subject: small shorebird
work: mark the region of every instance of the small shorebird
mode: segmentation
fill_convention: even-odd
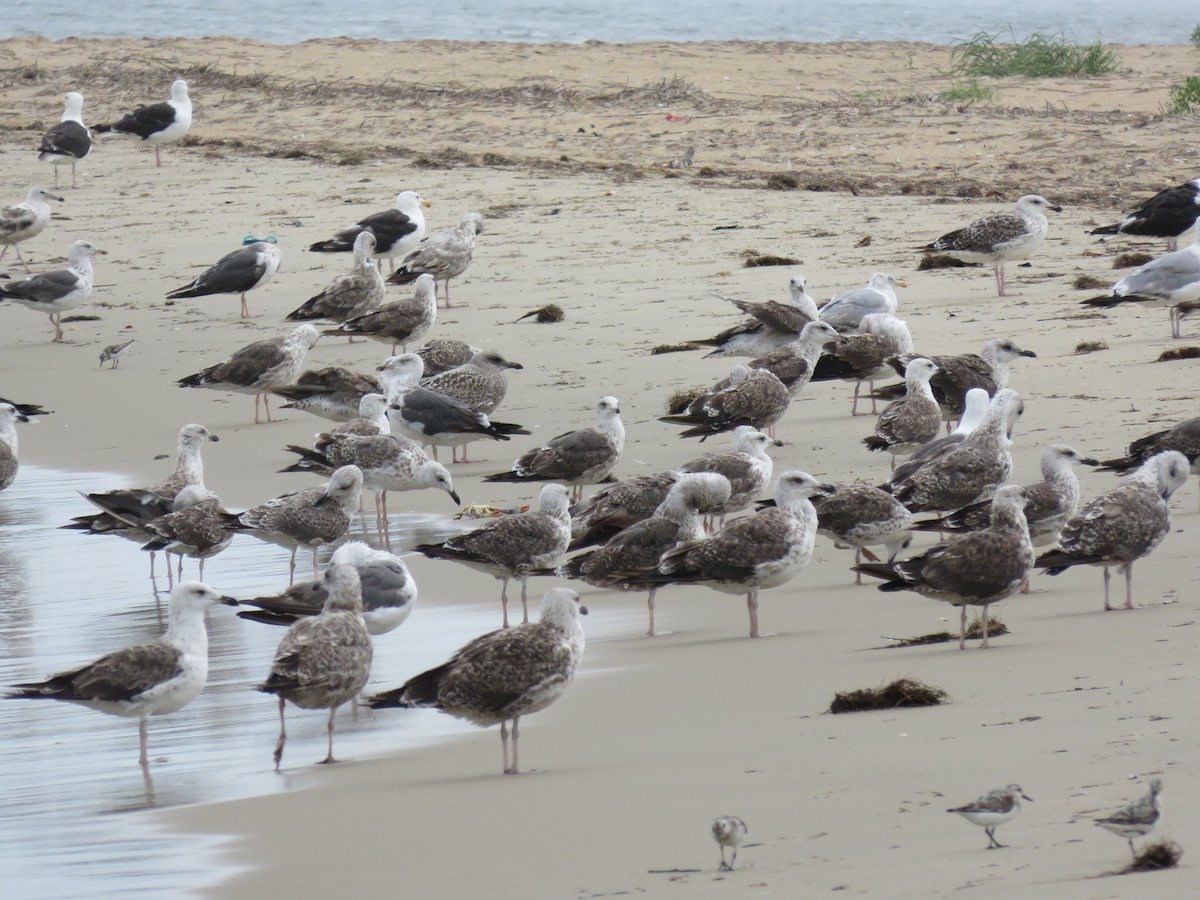
[[[714,819],[711,826],[711,831],[713,838],[719,845],[721,849],[721,863],[718,871],[732,871],[736,862],[738,850],[748,832],[745,822],[739,817],[735,816],[721,815]],[[726,863],[725,852],[727,847],[732,849],[732,859]]]
[[[1162,789],[1162,779],[1155,778],[1150,781],[1148,794],[1114,814],[1104,818],[1095,820],[1096,824],[1117,835],[1127,839],[1131,852],[1135,859],[1137,855],[1133,845],[1133,838],[1147,835],[1154,829],[1160,816],[1160,811],[1157,804],[1157,797]]]
[[[996,789],[980,797],[971,803],[958,807],[946,811],[959,814],[973,824],[983,827],[989,839],[988,849],[1005,847],[996,840],[994,833],[997,827],[1015,817],[1020,812],[1020,799],[1032,801],[1017,784],[1009,784],[1004,788]]]

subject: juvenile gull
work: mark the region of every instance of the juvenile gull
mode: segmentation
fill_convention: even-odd
[[[1051,203],[1040,195],[1025,195],[1018,200],[1012,212],[991,214],[981,217],[964,228],[950,232],[921,248],[928,253],[941,253],[968,263],[984,263],[993,265],[998,296],[1005,296],[1005,261],[1028,258],[1042,243],[1048,230],[1048,223],[1043,210],[1062,211],[1062,207]]]
[[[973,824],[983,827],[989,839],[988,849],[1005,847],[996,840],[994,832],[997,827],[1012,819],[1020,812],[1020,799],[1032,802],[1030,798],[1024,794],[1020,785],[1011,784],[1003,788],[994,790],[963,806],[949,809],[946,812],[959,814]]]
[[[220,294],[241,294],[241,318],[253,317],[249,311],[246,299],[246,293],[261,287],[271,281],[280,266],[282,255],[277,243],[272,239],[252,242],[222,257],[218,262],[195,278],[191,283],[166,294],[167,299],[192,298]]]
[[[20,422],[25,423],[30,420],[27,416],[19,412],[14,405],[0,401],[0,492],[10,486],[15,479],[18,469],[18,438],[15,423]]]
[[[1195,225],[1197,219],[1200,215],[1200,179],[1196,179],[1160,191],[1116,224],[1097,228],[1090,232],[1095,235],[1127,234],[1168,239],[1168,251],[1175,251],[1177,239]]]
[[[741,356],[757,357],[782,344],[792,341],[805,325],[819,318],[816,303],[806,290],[807,280],[804,275],[796,275],[789,281],[790,303],[781,303],[777,301],[753,302],[723,298],[751,317],[721,332],[712,338],[688,342],[716,347],[704,357]]]
[[[291,549],[289,583],[294,581],[296,551],[301,544],[310,547],[312,552],[314,578],[317,578],[317,550],[320,545],[336,542],[345,534],[360,501],[363,483],[362,471],[349,464],[333,472],[326,486],[306,489],[282,495],[237,515],[230,515],[230,525],[236,529],[248,531],[258,538]]]
[[[118,367],[121,355],[129,349],[136,339],[131,339],[127,341],[107,345],[102,351],[100,355],[100,368],[103,368],[105,362],[112,362],[111,368],[114,369]]]
[[[388,358],[378,369],[386,385],[389,405],[388,416],[393,432],[420,443],[433,445],[436,460],[436,446],[458,447],[484,437],[507,442],[512,434],[529,434],[527,430],[515,424],[490,421],[487,416],[454,399],[420,386],[423,364],[421,358],[414,353]]]
[[[368,680],[373,653],[373,645],[363,618],[363,600],[358,573],[353,565],[334,562],[326,571],[324,581],[327,596],[319,615],[301,617],[291,625],[278,646],[268,677],[257,689],[278,696],[280,732],[274,751],[275,770],[279,771],[286,739],[285,708],[287,700],[302,709],[329,709],[327,755],[322,764],[336,763],[333,751],[336,709],[359,695]]]
[[[426,225],[422,208],[430,205],[416,191],[402,191],[396,197],[394,209],[372,214],[337,232],[332,239],[315,243],[308,249],[315,252],[350,252],[358,234],[365,230],[370,231],[377,240],[372,257],[381,263],[385,257],[394,266],[394,257],[407,255],[424,238]]]
[[[339,366],[331,366],[302,372],[292,384],[272,389],[271,392],[288,400],[281,408],[296,409],[337,422],[344,422],[359,416],[362,397],[369,393],[383,393],[382,382],[373,375],[364,375]]]
[[[1177,451],[1165,450],[1151,457],[1136,471],[1116,486],[1090,502],[1063,526],[1057,548],[1039,556],[1036,565],[1054,576],[1074,565],[1084,564],[1104,567],[1105,611],[1113,609],[1109,600],[1110,566],[1124,571],[1126,583],[1126,609],[1132,609],[1132,564],[1151,553],[1170,531],[1169,497],[1187,481],[1189,466],[1187,457]]]
[[[1110,816],[1095,820],[1095,824],[1127,840],[1134,860],[1137,856],[1133,844],[1133,838],[1146,836],[1154,829],[1160,816],[1160,811],[1157,804],[1157,797],[1162,789],[1162,780],[1154,777],[1149,784],[1149,792],[1143,797]]]
[[[978,428],[986,416],[990,400],[988,392],[980,388],[973,388],[966,392],[962,415],[957,426],[950,434],[929,442],[918,449],[911,458],[898,466],[890,476],[888,491],[907,479],[926,463],[942,455],[961,442]]]
[[[1094,466],[1099,464],[1097,460],[1086,457],[1065,444],[1054,444],[1045,448],[1042,454],[1040,464],[1043,481],[1023,486],[1026,503],[1024,510],[1033,547],[1049,546],[1057,543],[1059,534],[1067,521],[1075,515],[1079,498],[1079,483],[1072,466],[1076,464]],[[978,530],[987,526],[990,521],[991,501],[983,501],[960,509],[939,518],[918,521],[913,525],[914,530],[953,533]]]
[[[20,304],[31,310],[47,314],[56,331],[52,342],[62,342],[64,338],[61,324],[62,314],[76,308],[91,297],[94,281],[92,258],[93,254],[101,251],[88,241],[78,240],[71,245],[68,255],[68,267],[34,275],[23,280],[0,285],[0,301],[9,300]]]
[[[796,339],[780,345],[747,364],[751,369],[768,371],[775,375],[787,389],[791,397],[796,397],[811,380],[818,360],[829,347],[837,347],[846,339],[826,322],[810,322],[804,326]],[[712,391],[722,390],[730,385],[731,379],[726,379],[713,386]]]
[[[930,386],[941,408],[944,421],[962,418],[966,392],[974,388],[981,388],[991,395],[1008,386],[1011,362],[1022,357],[1036,358],[1036,352],[1022,349],[1012,338],[997,338],[987,342],[980,353],[955,356],[926,356],[939,370],[930,381]],[[919,358],[919,354],[911,353],[891,358],[887,361],[899,375],[904,375],[908,364],[912,359]],[[880,393],[901,395],[905,392],[903,384],[881,389]]]
[[[787,411],[791,396],[786,386],[771,372],[739,364],[733,366],[727,387],[706,393],[692,401],[684,413],[659,417],[660,421],[691,426],[680,433],[681,437],[699,437],[703,440],[715,433],[732,430],[741,425],[750,425],[758,430],[770,432]]]
[[[504,370],[523,370],[523,365],[508,360],[498,352],[491,350],[480,350],[466,363],[433,376],[423,378],[421,386],[455,399],[482,413],[490,415],[502,402],[507,392],[507,381]]]
[[[941,411],[930,387],[930,380],[939,371],[937,366],[928,359],[918,358],[908,364],[906,371],[906,395],[887,406],[877,420],[874,433],[862,440],[870,451],[886,451],[891,454],[893,472],[896,456],[910,456],[922,446],[938,436],[942,420]]]
[[[958,536],[915,557],[900,562],[858,564],[854,571],[885,579],[878,589],[885,592],[910,590],[960,607],[960,650],[965,649],[968,605],[982,606],[983,635],[982,648],[988,648],[988,611],[991,604],[1006,599],[1024,583],[1032,570],[1034,562],[1033,551],[1023,510],[1025,500],[1022,487],[1011,485],[998,489],[992,504],[990,525],[984,529]]]
[[[912,514],[898,501],[884,490],[865,484],[836,484],[833,494],[810,498],[817,513],[817,533],[831,539],[838,548],[852,547],[855,551],[855,565],[860,564],[864,555],[873,562],[879,558],[865,548],[881,544],[887,548],[887,562],[892,563],[899,552],[911,543]],[[861,585],[861,573],[856,572],[856,585]]]
[[[572,486],[572,498],[577,501],[582,498],[583,486],[601,482],[609,476],[619,462],[625,443],[625,429],[620,417],[619,404],[616,397],[604,396],[597,405],[597,426],[561,434],[535,449],[528,451],[515,461],[510,471],[487,476],[484,482],[507,482],[558,481]]]
[[[168,626],[165,634],[152,642],[128,647],[106,655],[85,666],[56,675],[44,682],[15,685],[11,698],[61,700],[78,704],[112,715],[139,719],[140,765],[148,787],[151,782],[147,743],[148,717],[177,711],[196,697],[206,684],[208,671],[208,643],[205,619],[207,609],[218,602],[236,606],[237,601],[199,583],[184,583],[175,587],[171,593]]]
[[[650,518],[632,525],[612,537],[604,546],[577,556],[557,568],[558,574],[564,577],[580,579],[594,586],[619,588],[644,587],[650,592],[647,601],[649,619],[648,636],[655,636],[655,597],[659,584],[643,585],[625,578],[632,573],[656,570],[663,555],[682,543],[702,539],[706,534],[698,516],[701,511],[728,502],[731,484],[721,475],[713,472],[680,474],[665,498]]]
[[[904,481],[891,483],[892,492],[911,512],[952,510],[988,499],[997,488],[1008,481],[1012,467],[1010,447],[1012,430],[1022,409],[1021,396],[1010,388],[998,392],[991,402],[984,422],[973,433],[941,455],[928,460]]]
[[[384,295],[383,279],[371,257],[375,244],[375,237],[370,231],[363,231],[354,240],[354,258],[350,271],[338,276],[323,290],[286,316],[285,320],[300,321],[323,319],[340,323],[367,314],[381,305]]]
[[[387,400],[381,393],[365,393],[359,401],[359,415],[347,421],[339,423],[326,432],[317,435],[313,445],[315,450],[323,450],[329,436],[345,435],[364,436],[376,436],[390,434],[390,424],[387,418]]]
[[[154,146],[157,167],[161,167],[160,145],[178,141],[187,134],[191,126],[193,111],[186,81],[178,78],[171,86],[171,98],[167,101],[137,108],[111,124],[100,124],[93,127],[96,134],[110,133],[136,139]]]
[[[452,537],[441,544],[418,545],[414,549],[428,557],[453,560],[491,575],[502,582],[502,627],[508,628],[507,603],[507,585],[510,579],[520,580],[523,622],[528,622],[527,595],[526,583],[531,571],[555,566],[566,550],[570,539],[570,520],[567,489],[559,484],[548,484],[540,488],[538,510],[499,517],[472,531]]]
[[[758,592],[787,583],[806,567],[811,559],[817,528],[817,516],[809,497],[835,490],[802,471],[788,471],[779,476],[776,492],[776,506],[761,510],[754,515],[733,520],[713,536],[683,544],[663,556],[657,575],[647,575],[636,580],[645,587],[654,584],[703,584],[722,593],[746,594],[751,638],[760,637],[758,621]]]
[[[739,817],[735,816],[721,815],[714,819],[711,826],[711,831],[713,838],[719,845],[721,849],[721,863],[718,871],[732,871],[736,862],[738,850],[748,832],[745,822]],[[727,847],[732,849],[732,859],[727,863],[725,859],[725,851]]]
[[[677,479],[677,472],[669,471],[627,479],[603,488],[591,496],[572,507],[572,540],[569,550],[577,550],[604,543],[618,532],[650,517],[666,497]]]
[[[364,489],[376,495],[377,529],[381,534],[388,531],[387,492],[420,490],[430,488],[445,491],[457,505],[462,505],[449,473],[442,465],[428,456],[415,442],[389,434],[370,436],[343,434],[319,434],[315,450],[288,444],[287,450],[301,456],[300,460],[285,468],[280,472],[309,472],[326,476],[342,466],[353,465],[361,469]]]
[[[714,473],[723,477],[730,485],[730,496],[726,500],[700,507],[707,514],[724,516],[745,510],[765,491],[773,476],[773,461],[766,451],[770,446],[782,446],[782,442],[747,426],[741,426],[734,431],[733,452],[711,455],[685,463],[679,469],[679,473]]]
[[[388,277],[388,284],[409,284],[423,274],[428,274],[444,285],[446,308],[452,308],[448,285],[451,279],[464,273],[472,262],[476,235],[483,232],[483,215],[477,212],[468,212],[456,226],[444,229],[424,239],[402,261],[400,266]]]
[[[405,564],[400,558],[386,551],[373,548],[361,541],[348,541],[337,548],[331,559],[331,565],[343,564],[353,566],[359,575],[363,606],[363,618],[369,633],[375,637],[393,631],[408,619],[417,602],[417,586]],[[328,597],[328,590],[323,579],[292,585],[277,595],[239,601],[241,605],[258,608],[240,611],[236,614],[241,618],[273,625],[290,625],[303,618],[319,615]]]
[[[1192,472],[1200,476],[1200,415],[1186,420],[1173,428],[1155,432],[1133,441],[1129,446],[1125,456],[1101,462],[1102,470],[1124,473],[1141,466],[1145,461],[1156,454],[1165,450],[1175,450],[1184,454],[1191,462]]]
[[[812,381],[840,380],[853,382],[855,386],[852,404],[852,416],[857,415],[857,404],[862,383],[868,380],[872,403],[871,415],[877,414],[874,382],[876,378],[892,371],[886,361],[893,356],[911,353],[913,349],[911,334],[905,322],[890,314],[876,313],[863,318],[856,333],[845,335],[841,342],[826,346],[826,353],[818,359],[811,377]]]
[[[162,550],[168,555],[168,576],[171,572],[169,556],[172,552],[180,557],[180,574],[183,556],[199,560],[199,577],[203,579],[204,561],[227,548],[234,535],[234,529],[229,526],[230,513],[222,507],[218,497],[201,484],[184,487],[172,503],[172,512],[149,521],[144,528],[150,539],[141,549],[151,552]]]
[[[58,171],[60,166],[70,164],[72,171],[72,188],[76,187],[76,166],[79,160],[87,156],[92,147],[91,131],[83,124],[82,113],[83,97],[79,92],[70,91],[64,97],[64,110],[60,122],[47,131],[40,142],[38,161],[50,163],[54,168],[55,187],[58,188]]]
[[[1165,254],[1145,264],[1116,282],[1108,295],[1103,295],[1080,301],[1083,306],[1105,308],[1129,302],[1149,306],[1168,306],[1172,338],[1181,338],[1181,319],[1176,310],[1179,304],[1200,300],[1200,229],[1194,242],[1185,248]]]
[[[840,332],[852,332],[858,330],[864,317],[873,314],[895,315],[898,305],[898,300],[894,288],[908,285],[887,273],[880,272],[873,274],[865,287],[855,288],[834,297],[819,309],[820,319],[832,325]]]
[[[454,339],[441,338],[429,341],[416,351],[423,362],[423,373],[426,378],[432,377],[468,362],[480,350],[462,341]]]
[[[540,621],[486,634],[465,645],[445,663],[412,678],[401,687],[372,697],[371,708],[433,708],[484,727],[500,723],[504,774],[518,774],[519,718],[543,710],[559,698],[571,683],[585,647],[585,635],[578,615],[587,613],[575,591],[557,587],[544,594]],[[508,721],[512,721],[512,758],[508,754]]]
[[[385,304],[368,312],[347,318],[338,328],[325,330],[324,334],[337,335],[361,335],[392,346],[392,354],[400,344],[406,352],[408,343],[424,336],[435,325],[437,307],[433,276],[422,276],[416,280],[413,297]]]
[[[269,391],[291,384],[302,368],[306,354],[319,338],[316,328],[309,324],[304,324],[293,330],[290,334],[255,342],[238,350],[225,361],[179,380],[178,387],[203,388],[253,394],[255,398],[255,424],[263,423],[259,412],[260,399],[265,407],[268,422],[272,422],[269,406]]]
[[[9,247],[15,247],[18,259],[24,267],[28,275],[32,272],[21,254],[19,243],[37,236],[44,230],[51,217],[51,209],[45,201],[50,198],[62,202],[64,198],[38,186],[31,188],[24,202],[8,206],[0,209],[0,243],[5,247],[0,253],[0,261],[2,261]]]

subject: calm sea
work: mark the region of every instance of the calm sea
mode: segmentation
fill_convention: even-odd
[[[491,40],[525,42],[775,40],[818,42],[850,40],[894,40],[954,43],[982,31],[1012,33],[1021,39],[1032,33],[1059,33],[1082,42],[1184,44],[1200,19],[1200,7],[1191,0],[1159,0],[1137,4],[1122,0],[958,0],[843,0],[831,3],[808,0],[657,0],[444,0],[438,3],[387,3],[347,4],[342,0],[289,0],[250,7],[242,0],[209,0],[196,4],[165,0],[109,0],[90,4],[72,0],[18,0],[1,4],[0,37],[34,35],[63,38],[236,36],[286,44],[310,39],[341,36],[390,40],[422,39]],[[357,16],[347,14],[347,8],[360,10]]]

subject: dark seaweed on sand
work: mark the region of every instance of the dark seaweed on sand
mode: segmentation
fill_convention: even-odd
[[[1200,347],[1191,346],[1167,348],[1157,357],[1156,362],[1162,362],[1182,360],[1200,358]]]
[[[928,645],[959,640],[959,635],[944,631],[917,636],[906,639],[898,640],[886,646],[886,649]],[[979,639],[983,638],[982,619],[977,617],[969,623],[965,635],[967,639]],[[1006,625],[995,617],[989,617],[989,636],[993,637],[1008,633],[1008,629]]]
[[[1151,871],[1175,867],[1183,855],[1183,849],[1176,842],[1166,839],[1161,839],[1146,844],[1131,863],[1122,871],[1127,873],[1142,871]]]
[[[915,679],[902,678],[877,688],[869,688],[837,693],[828,710],[830,714],[911,707],[933,706],[943,704],[949,699],[947,693],[939,688],[928,685]]]

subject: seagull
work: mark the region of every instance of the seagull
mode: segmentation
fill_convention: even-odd
[[[272,280],[281,263],[282,255],[275,239],[272,237],[262,241],[254,241],[226,255],[187,285],[166,294],[167,299],[177,299],[236,293],[241,295],[241,318],[253,318],[246,303],[246,293],[266,284]]]
[[[308,248],[314,252],[350,252],[358,234],[365,230],[371,231],[377,241],[372,256],[381,264],[385,257],[394,266],[394,257],[406,255],[418,245],[425,235],[426,225],[422,209],[431,205],[415,191],[402,191],[396,197],[394,209],[372,214],[337,232],[332,239],[315,243]]]
[[[0,492],[13,484],[18,470],[18,437],[15,422],[27,423],[30,419],[10,403],[0,401]]]
[[[0,301],[10,300],[20,304],[31,310],[46,313],[55,329],[55,335],[52,341],[60,343],[64,340],[61,322],[62,314],[78,307],[91,296],[94,282],[92,259],[93,253],[105,253],[86,240],[77,240],[71,245],[68,255],[68,268],[49,271],[15,282],[0,285]]]
[[[906,395],[887,406],[877,420],[874,433],[862,440],[870,451],[886,451],[891,454],[893,472],[896,456],[910,456],[922,446],[938,436],[941,426],[941,411],[930,387],[930,380],[940,369],[928,359],[918,358],[908,364],[906,371]]]
[[[483,232],[484,217],[479,212],[468,212],[456,227],[444,229],[424,239],[403,259],[401,264],[388,278],[389,284],[407,284],[424,274],[429,274],[444,285],[446,308],[452,308],[448,285],[451,279],[464,273],[472,262],[476,235]]]
[[[43,682],[15,685],[11,698],[61,700],[79,704],[112,715],[139,719],[140,754],[139,761],[147,787],[151,786],[147,741],[148,717],[177,711],[196,697],[205,685],[208,673],[208,643],[204,613],[214,604],[236,605],[237,601],[203,584],[190,582],[177,585],[171,593],[168,627],[161,637],[149,643],[127,647],[104,656],[85,666],[58,674]]]
[[[504,370],[523,370],[523,365],[508,360],[495,350],[480,350],[466,363],[435,375],[423,378],[421,384],[428,389],[456,399],[479,412],[489,415],[501,404],[507,392],[507,381]]]
[[[24,267],[28,275],[32,273],[21,253],[19,244],[36,236],[44,230],[51,217],[51,209],[45,200],[52,199],[62,202],[64,198],[39,186],[31,188],[24,202],[7,206],[0,210],[0,243],[5,247],[0,253],[0,262],[10,246],[15,247],[18,259]]]
[[[959,814],[973,824],[982,826],[989,839],[988,849],[1005,847],[995,839],[994,832],[997,827],[1012,819],[1020,812],[1020,799],[1032,802],[1030,798],[1024,794],[1020,785],[1011,784],[1003,788],[994,790],[963,806],[949,809],[946,812]]]
[[[100,355],[100,368],[103,368],[105,362],[112,361],[112,369],[118,368],[120,356],[128,350],[131,345],[135,342],[135,338],[127,341],[111,344],[106,346],[102,351]]]
[[[430,444],[435,448],[440,445],[455,448],[484,437],[507,442],[513,434],[529,434],[526,430],[515,424],[490,421],[487,416],[454,399],[419,386],[424,364],[418,354],[404,354],[387,359],[378,369],[387,385],[388,415],[393,432],[422,444]],[[451,462],[466,462],[470,460],[453,458]]]
[[[832,325],[840,332],[850,332],[858,330],[863,319],[867,315],[883,313],[894,316],[898,306],[898,299],[895,293],[895,287],[907,287],[906,283],[887,273],[879,272],[872,275],[865,287],[856,288],[833,297],[821,307],[819,313],[820,319]]]
[[[1160,817],[1157,798],[1162,789],[1162,781],[1157,777],[1150,781],[1148,794],[1110,816],[1095,820],[1095,824],[1119,836],[1127,839],[1131,852],[1136,860],[1137,855],[1133,845],[1133,838],[1147,835],[1154,829]]]
[[[719,845],[721,849],[721,863],[718,871],[732,871],[736,862],[738,850],[748,832],[745,822],[739,817],[735,816],[721,815],[714,819],[711,826],[711,831],[713,838]],[[732,859],[727,863],[725,859],[725,848],[732,848]]]
[[[259,411],[260,399],[266,410],[266,422],[271,422],[268,391],[290,384],[301,370],[307,352],[319,339],[319,332],[311,324],[303,324],[287,335],[255,342],[240,349],[223,362],[177,381],[178,386],[188,388],[203,388],[253,394],[255,398],[255,424],[263,423]]]
[[[874,562],[878,558],[865,548],[881,544],[887,548],[887,563],[893,563],[900,550],[907,548],[911,542],[912,514],[890,494],[878,488],[864,484],[835,484],[835,493],[811,498],[818,520],[817,533],[832,539],[837,548],[853,547],[855,551],[855,565],[860,564],[864,555]],[[862,585],[861,573],[856,572],[856,585]]]
[[[928,462],[944,454],[964,440],[978,428],[985,418],[989,407],[990,399],[987,391],[980,388],[972,388],[965,393],[964,406],[958,425],[950,434],[929,442],[921,447],[906,461],[898,466],[891,476],[887,490],[892,491],[897,486],[909,478],[920,468]]]
[[[826,348],[839,346],[847,339],[826,322],[810,322],[804,326],[796,339],[780,345],[747,364],[752,369],[769,371],[776,376],[787,389],[791,397],[796,397],[810,381],[820,357],[826,352]],[[722,390],[730,386],[730,379],[726,379],[711,387],[710,392]]]
[[[1188,304],[1200,299],[1200,231],[1198,229],[1195,241],[1185,248],[1167,253],[1145,264],[1116,282],[1109,293],[1081,301],[1084,306],[1105,308],[1125,303],[1168,307],[1172,338],[1181,339],[1181,317],[1177,312],[1178,304]]]
[[[575,591],[558,587],[544,594],[540,621],[482,635],[464,646],[445,663],[416,676],[398,688],[370,698],[371,708],[433,708],[485,728],[500,723],[504,774],[519,774],[518,746],[520,718],[538,712],[559,699],[571,683],[585,647],[585,637],[579,616],[587,613]],[[508,721],[512,721],[512,758],[508,752]]]
[[[162,167],[160,151],[162,144],[178,141],[188,133],[192,123],[192,103],[189,97],[187,81],[178,78],[171,86],[171,98],[167,101],[138,108],[113,123],[93,126],[96,134],[110,133],[137,139],[155,147],[156,167]]]
[[[260,539],[291,549],[289,584],[294,582],[296,552],[302,544],[312,549],[314,580],[317,576],[317,547],[335,542],[345,534],[360,501],[363,482],[362,471],[350,464],[333,472],[327,485],[284,494],[240,514],[230,514],[229,524],[236,529],[248,531]]]
[[[281,408],[298,409],[335,422],[345,422],[360,416],[362,397],[369,393],[382,393],[383,388],[380,380],[373,375],[364,375],[340,366],[331,366],[313,370],[304,370],[292,384],[272,389],[271,392],[288,400]]]
[[[683,543],[702,539],[706,535],[699,518],[700,511],[728,502],[731,484],[724,476],[714,472],[681,474],[651,517],[631,525],[612,537],[605,545],[575,557],[557,568],[557,575],[578,579],[595,586],[620,588],[647,587],[649,592],[647,603],[649,615],[648,637],[655,637],[655,597],[659,584],[641,585],[625,580],[630,573],[656,570],[663,555]]]
[[[731,370],[728,387],[705,393],[691,402],[684,413],[659,417],[659,421],[692,426],[679,433],[681,437],[701,437],[702,441],[713,434],[732,430],[741,425],[749,425],[769,433],[786,412],[791,399],[789,389],[771,372],[736,363]]]
[[[1072,566],[1082,564],[1102,566],[1104,570],[1105,611],[1113,610],[1109,598],[1109,568],[1114,566],[1125,573],[1126,587],[1125,609],[1132,609],[1132,564],[1155,550],[1170,531],[1169,497],[1186,482],[1191,471],[1187,457],[1178,451],[1165,450],[1150,458],[1136,471],[1116,486],[1090,502],[1063,526],[1058,548],[1039,556],[1036,565],[1054,576]]]
[[[721,332],[712,338],[688,342],[716,347],[704,357],[743,356],[757,357],[782,344],[792,341],[805,325],[818,319],[819,314],[815,301],[807,292],[807,278],[802,275],[795,275],[789,281],[790,303],[771,301],[757,303],[722,297],[751,318]]]
[[[730,497],[718,503],[710,503],[701,509],[708,515],[720,515],[723,521],[725,516],[747,509],[769,485],[773,474],[773,461],[767,453],[767,447],[782,447],[783,443],[748,426],[740,426],[734,431],[733,452],[711,455],[685,463],[678,470],[680,474],[699,473],[715,473],[720,475],[730,484]]]
[[[316,319],[324,319],[340,323],[369,313],[381,305],[384,295],[383,279],[371,257],[376,243],[374,233],[363,230],[354,240],[354,260],[350,271],[338,276],[323,290],[284,318],[290,321],[306,321]]]
[[[878,313],[865,316],[861,321],[857,332],[844,335],[842,341],[826,346],[826,353],[817,360],[810,380],[819,382],[833,380],[853,381],[855,385],[851,413],[856,416],[860,389],[863,381],[868,381],[872,404],[871,414],[878,415],[874,383],[876,378],[891,371],[886,361],[891,357],[912,352],[913,342],[906,323],[890,314]]]
[[[1100,462],[1102,470],[1116,472],[1122,474],[1139,467],[1149,458],[1164,450],[1176,450],[1183,453],[1191,462],[1193,473],[1200,475],[1200,415],[1186,420],[1173,428],[1155,432],[1133,441],[1129,446],[1125,457]]]
[[[682,544],[662,557],[657,573],[629,581],[646,585],[700,583],[723,593],[746,594],[751,638],[760,638],[758,622],[758,594],[760,590],[778,587],[798,575],[810,563],[817,529],[817,515],[809,497],[834,491],[800,470],[782,473],[777,483],[775,507],[764,509],[752,516],[735,519],[711,537]]]
[[[285,707],[287,700],[302,709],[329,709],[327,757],[320,762],[328,765],[337,762],[333,754],[335,715],[338,707],[358,696],[367,683],[373,655],[373,644],[363,618],[362,593],[357,569],[351,564],[334,563],[327,570],[324,580],[327,597],[319,615],[301,617],[291,625],[278,646],[268,677],[257,689],[278,696],[280,732],[274,751],[275,770],[279,771],[286,739]]]
[[[168,577],[171,573],[169,555],[174,552],[180,559],[180,575],[182,575],[182,558],[185,556],[199,560],[199,577],[203,579],[204,561],[227,548],[234,535],[234,530],[227,524],[231,514],[222,507],[217,495],[199,484],[186,487],[179,492],[172,504],[172,512],[149,521],[144,528],[150,539],[141,549],[149,552],[164,551],[168,558]]]
[[[1116,224],[1093,229],[1091,234],[1106,235],[1127,234],[1168,239],[1168,251],[1175,251],[1177,239],[1195,225],[1197,219],[1200,215],[1200,179],[1196,179],[1160,191]]]
[[[348,541],[337,548],[331,558],[331,565],[345,564],[355,567],[360,580],[363,606],[363,618],[369,634],[377,636],[394,631],[409,618],[417,602],[417,586],[403,560],[389,552],[373,548],[361,541]],[[258,608],[237,612],[240,618],[275,625],[290,625],[304,618],[319,615],[326,601],[329,592],[323,579],[293,585],[278,595],[239,601],[241,605]]]
[[[597,404],[597,426],[560,434],[539,447],[528,451],[515,461],[509,471],[484,477],[484,482],[505,482],[558,481],[572,486],[572,499],[576,501],[582,498],[583,487],[604,481],[614,470],[620,459],[625,443],[625,429],[621,420],[618,399],[612,396],[604,396]]]
[[[992,503],[990,524],[988,528],[958,536],[946,543],[937,545],[919,556],[899,562],[858,564],[854,567],[857,572],[886,580],[878,590],[889,592],[908,590],[960,607],[960,650],[965,649],[967,605],[982,606],[983,635],[982,648],[988,648],[988,610],[991,604],[1007,598],[1023,584],[1032,570],[1034,562],[1033,551],[1023,509],[1026,502],[1022,487],[1010,485],[997,490]]]
[[[431,340],[416,351],[423,361],[423,377],[429,378],[468,362],[480,349],[460,340],[441,338]]]
[[[39,161],[50,163],[54,166],[55,187],[58,188],[58,170],[60,166],[70,164],[72,169],[72,188],[76,187],[76,168],[77,162],[87,156],[92,147],[91,131],[83,124],[82,113],[83,97],[79,92],[70,91],[64,97],[64,110],[60,122],[45,133],[39,147]]]
[[[437,305],[434,279],[432,275],[422,275],[416,279],[413,297],[385,304],[367,312],[349,317],[336,328],[322,332],[328,335],[360,335],[392,346],[393,355],[398,344],[407,352],[407,344],[424,336],[435,325]]]
[[[1020,396],[1015,390],[1003,389],[992,399],[984,422],[965,439],[939,456],[928,460],[904,481],[890,483],[891,492],[912,512],[951,510],[988,499],[999,487],[1007,482],[1012,470],[1012,462],[1010,449],[1012,429],[1023,408]]]
[[[570,539],[570,520],[567,489],[559,484],[546,484],[539,492],[538,510],[499,517],[472,531],[452,537],[442,543],[417,545],[414,549],[428,557],[453,560],[491,575],[502,582],[502,627],[508,628],[507,603],[507,583],[512,579],[520,580],[524,623],[528,621],[526,583],[533,570],[553,567],[565,553]]]
[[[1040,195],[1025,195],[1018,200],[1012,212],[991,214],[981,217],[964,228],[950,232],[921,248],[928,253],[941,253],[968,263],[989,263],[993,265],[998,296],[1006,296],[1004,266],[1006,260],[1026,259],[1041,245],[1049,227],[1043,210],[1062,211],[1062,206],[1054,205]]]

